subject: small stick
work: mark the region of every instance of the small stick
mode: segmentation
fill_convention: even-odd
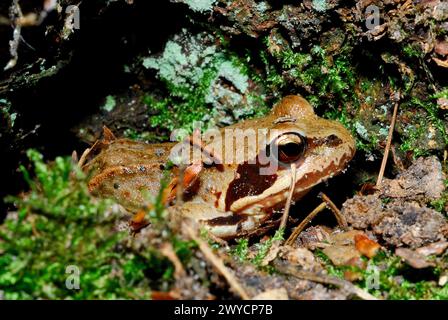
[[[394,107],[393,114],[390,126],[388,135],[385,149],[379,174],[378,177],[376,185],[378,187],[381,185],[385,170],[389,153],[389,152],[391,145],[394,128],[395,125],[398,108],[399,103],[397,102],[396,102]]]
[[[179,173],[178,182],[176,186],[176,205],[180,206],[181,204],[182,206],[183,200],[184,187],[183,183],[185,175],[185,171],[186,167],[184,164],[180,164],[179,167]]]
[[[333,213],[338,223],[341,228],[346,229],[348,225],[348,224],[345,218],[337,207],[331,200],[329,197],[322,192],[321,193],[320,191],[319,196],[328,206]]]
[[[174,267],[175,270],[174,275],[176,279],[181,279],[181,278],[186,276],[186,272],[180,260],[175,252],[171,243],[164,243],[160,248],[160,252],[173,263]]]
[[[291,184],[284,210],[279,228],[279,230],[283,230],[286,226],[287,221],[292,200],[292,198],[296,181],[296,166],[293,162],[291,165],[292,176],[291,174]],[[261,265],[265,266],[268,265],[271,261],[275,259],[280,250],[280,246],[282,242],[281,240],[277,240],[272,243],[269,252],[263,260]]]
[[[286,226],[287,221],[289,214],[292,198],[294,192],[294,188],[296,183],[296,164],[292,162],[291,167],[291,173],[292,171],[291,179],[291,183],[289,192],[285,206],[284,212],[281,221],[279,229],[284,229]]]
[[[283,263],[275,262],[275,268],[282,273],[290,275],[300,279],[302,279],[329,285],[333,285],[345,290],[357,296],[362,299],[367,300],[379,300],[379,299],[349,282],[348,281],[331,276],[325,275],[320,275],[307,271],[302,270],[298,270],[291,266],[287,266]]]
[[[207,243],[198,237],[195,230],[193,228],[189,223],[185,223],[184,227],[189,236],[198,244],[199,248],[204,255],[216,268],[224,277],[227,281],[232,289],[244,300],[249,300],[250,298],[242,286],[224,264],[222,260],[216,255],[213,252]]]
[[[285,243],[285,245],[291,245],[297,238],[307,225],[316,215],[327,207],[327,203],[323,202],[318,206],[309,214],[305,218],[294,230],[290,236]]]

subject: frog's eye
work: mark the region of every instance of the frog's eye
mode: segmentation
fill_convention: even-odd
[[[276,143],[277,150],[278,154],[277,155],[277,159],[281,162],[287,164],[292,163],[298,160],[302,156],[305,149],[305,139],[299,135],[294,133],[289,133],[281,136],[277,138]]]

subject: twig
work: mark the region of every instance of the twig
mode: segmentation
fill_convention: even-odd
[[[285,206],[284,212],[281,221],[279,229],[284,229],[286,226],[287,221],[291,204],[295,186],[296,182],[296,167],[295,163],[291,163],[291,183],[289,192]]]
[[[286,226],[287,221],[292,200],[294,189],[296,182],[296,166],[293,162],[291,165],[292,176],[291,174],[291,183],[287,199],[279,228],[279,230],[283,230]],[[263,266],[267,265],[276,258],[280,250],[280,246],[283,240],[275,240],[272,244],[267,255],[266,255],[261,264]]]
[[[21,24],[17,23],[17,20],[22,19],[23,16],[18,0],[13,0],[10,9],[10,18],[13,23],[14,30],[13,31],[13,38],[9,42],[9,49],[11,57],[7,64],[4,68],[5,71],[13,68],[16,66],[18,59],[18,50],[20,42],[21,36]]]
[[[48,15],[48,13],[55,9],[57,5],[57,1],[53,0],[48,0],[44,1],[44,7],[40,14],[30,13],[24,15],[19,4],[19,0],[13,0],[10,9],[10,23],[13,27],[13,38],[9,41],[10,53],[11,57],[7,64],[4,68],[5,71],[14,68],[16,65],[19,57],[18,53],[19,45],[21,40],[28,46],[34,50],[34,48],[25,41],[21,35],[22,27],[37,26],[41,25],[42,23]],[[0,24],[4,24],[6,22],[4,17],[0,17]]]
[[[176,279],[181,279],[181,278],[186,276],[186,272],[180,260],[175,252],[171,243],[163,243],[161,247],[160,248],[160,252],[172,262],[174,266],[175,270],[174,275]]]
[[[384,174],[387,161],[391,144],[397,114],[399,102],[397,101],[394,106],[393,114],[390,126],[385,149],[379,174],[378,177],[376,185],[378,187],[381,185]]]
[[[346,229],[348,225],[348,224],[345,218],[337,207],[331,200],[329,197],[322,192],[320,192],[319,196],[328,206],[333,213],[338,223],[341,228]]]
[[[290,236],[285,243],[285,245],[292,245],[292,243],[296,240],[298,236],[304,229],[307,225],[316,215],[327,207],[327,203],[323,202],[317,207],[309,214],[305,218],[294,230]]]
[[[365,300],[379,300],[376,297],[347,281],[342,279],[331,276],[325,275],[320,275],[307,271],[302,270],[298,270],[293,267],[280,262],[275,262],[274,265],[277,270],[285,274],[290,275],[297,278],[311,281],[324,284],[337,286],[338,287]]]
[[[222,274],[229,284],[232,289],[244,300],[249,300],[250,298],[242,286],[224,264],[222,260],[216,255],[213,252],[207,243],[198,237],[196,232],[189,222],[184,222],[184,228],[190,237],[198,244],[199,248],[204,255],[217,270]]]
[[[186,167],[182,162],[179,166],[179,169],[178,182],[176,186],[176,205],[178,206],[182,205],[183,201],[184,185],[185,171]]]

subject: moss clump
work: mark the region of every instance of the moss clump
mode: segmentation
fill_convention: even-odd
[[[116,102],[115,98],[112,96],[110,95],[106,97],[106,100],[103,106],[102,105],[102,109],[108,112],[110,112],[115,108],[117,103]]]
[[[436,99],[441,96],[443,92],[431,96],[427,99],[423,100],[416,97],[411,97],[407,102],[402,104],[401,107],[406,117],[410,119],[410,123],[402,124],[398,123],[398,128],[401,135],[401,142],[400,149],[405,152],[411,152],[414,157],[422,156],[426,156],[432,153],[444,150],[448,142],[448,138],[446,122],[440,114]]]
[[[191,10],[198,12],[204,12],[211,11],[213,7],[217,0],[180,0],[180,2],[182,2],[186,4],[190,7]]]
[[[344,278],[344,273],[348,271],[355,272],[361,277],[356,281],[356,285],[376,296],[392,300],[437,299],[445,300],[448,299],[448,287],[439,287],[436,282],[441,272],[436,268],[431,268],[434,280],[420,280],[417,278],[410,279],[409,275],[415,272],[398,257],[388,252],[382,251],[370,260],[365,260],[369,267],[365,269],[352,266],[334,266],[323,252],[319,250],[316,255],[320,258],[329,274],[337,277]],[[379,285],[376,289],[368,285],[372,280],[373,272],[376,268],[378,277],[375,282]]]
[[[259,98],[260,94],[254,88],[245,65],[238,56],[219,47],[215,43],[215,38],[209,34],[201,33],[193,36],[184,30],[167,43],[161,56],[145,58],[142,64],[149,69],[156,70],[158,78],[165,84],[166,90],[163,99],[151,94],[146,96],[145,102],[156,115],[152,116],[150,120],[151,126],[171,130],[182,128],[192,130],[194,121],[203,121],[207,127],[216,124],[227,125],[247,117],[265,112],[263,99]]]
[[[33,164],[36,180],[32,179],[29,172],[22,165],[20,168],[30,188],[29,193],[21,197],[8,197],[7,202],[13,202],[19,210],[10,214],[0,228],[0,288],[5,299],[107,299],[150,298],[150,289],[144,273],[149,268],[159,276],[166,270],[167,263],[154,258],[149,260],[133,253],[123,240],[127,237],[126,233],[113,230],[118,215],[111,208],[111,202],[92,199],[87,190],[84,176],[76,166],[72,165],[71,159],[58,157],[51,165],[45,164],[37,151],[29,150],[28,155]],[[71,267],[75,267],[79,272],[79,289],[68,289],[66,285]]]
[[[253,257],[249,258],[250,249],[248,239],[241,239],[237,240],[237,244],[232,248],[231,252],[234,257],[241,262],[248,262],[254,265],[259,268],[265,269],[267,271],[272,271],[272,268],[268,267],[263,267],[262,263],[274,243],[274,242],[283,240],[284,229],[280,230],[277,230],[273,236],[265,240],[255,244],[254,245]]]
[[[355,69],[351,62],[348,54],[345,49],[341,49],[341,53],[334,56],[330,54],[322,47],[318,45],[314,45],[308,52],[295,52],[289,46],[276,50],[268,49],[274,45],[273,41],[279,42],[285,45],[281,39],[266,38],[267,48],[279,64],[280,69],[284,71],[281,76],[287,81],[283,82],[279,81],[278,76],[274,75],[270,72],[267,77],[269,82],[278,84],[284,86],[291,82],[297,87],[301,88],[306,92],[305,97],[315,106],[321,105],[322,99],[330,101],[329,107],[337,108],[343,103],[348,102],[355,103],[357,99],[354,90],[356,83],[356,78]],[[268,66],[268,70],[272,70]]]
[[[2,127],[6,127],[10,128],[14,127],[15,121],[17,117],[17,113],[13,112],[11,112],[11,105],[8,101],[4,99],[0,99],[0,111]]]
[[[284,91],[290,95],[290,87],[299,88],[299,92],[316,108],[328,118],[337,120],[349,128],[357,139],[358,149],[371,150],[377,147],[378,137],[373,135],[352,115],[357,114],[360,104],[359,98],[356,93],[358,85],[358,74],[355,66],[352,62],[349,43],[339,49],[337,54],[331,53],[321,46],[315,45],[307,52],[297,52],[291,49],[281,36],[275,33],[265,39],[266,49],[276,61],[271,63],[269,56],[262,54],[261,59],[265,66],[265,87],[278,94]]]

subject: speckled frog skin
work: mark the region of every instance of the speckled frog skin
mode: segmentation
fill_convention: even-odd
[[[183,203],[179,206],[170,206],[167,210],[175,210],[175,214],[180,214],[198,221],[214,235],[223,238],[232,238],[258,232],[272,226],[275,214],[283,210],[291,185],[292,178],[291,163],[295,163],[296,177],[292,198],[295,202],[316,185],[341,172],[355,154],[355,142],[349,132],[338,122],[318,117],[306,100],[299,96],[286,96],[277,104],[267,116],[241,122],[225,129],[240,129],[258,139],[261,131],[270,133],[265,144],[247,143],[242,149],[234,152],[244,153],[242,160],[220,165],[205,165],[196,174],[193,185],[185,190]],[[123,139],[116,139],[100,145],[99,153],[83,167],[85,171],[90,173],[89,189],[94,195],[114,199],[132,212],[139,210],[145,203],[143,193],[148,193],[153,195],[158,194],[164,166],[175,143],[149,144]],[[260,169],[264,166],[257,160],[273,146],[277,148],[273,161],[279,161],[278,166],[266,174],[260,174]],[[214,148],[217,141],[204,139],[204,144],[209,148]],[[222,154],[235,146],[222,144]],[[174,168],[171,173],[174,180],[178,170]]]

